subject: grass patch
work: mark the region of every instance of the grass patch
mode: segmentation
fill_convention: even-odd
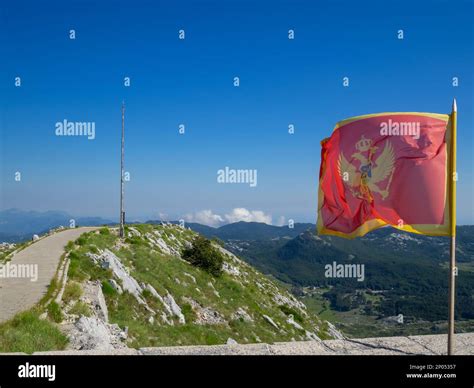
[[[82,295],[83,290],[82,289],[81,285],[78,283],[73,281],[69,281],[65,287],[62,300],[66,303],[70,302],[71,300],[75,300],[79,299]]]
[[[65,348],[67,341],[66,336],[53,324],[47,320],[41,320],[39,317],[39,312],[34,309],[29,311],[18,314],[11,320],[0,325],[0,352],[19,352],[32,353],[38,351],[60,350]]]
[[[186,303],[181,306],[182,312],[185,317],[186,322],[190,322],[189,323],[193,322],[196,318],[196,314],[193,309],[191,305],[188,303]]]
[[[76,240],[76,244],[80,246],[84,246],[85,245],[87,241],[87,237],[82,235]]]
[[[74,314],[80,316],[84,316],[89,317],[93,314],[92,313],[88,305],[81,301],[79,301],[74,304],[74,306],[70,309],[69,314]]]
[[[113,287],[108,280],[104,280],[103,282],[102,280],[102,290],[103,294],[109,296],[113,296],[117,295],[117,292]]]
[[[101,280],[109,278],[111,275],[109,271],[94,264],[90,258],[84,254],[91,249],[85,248],[81,248],[71,252],[69,256],[70,258],[70,264],[69,268],[68,273],[69,278],[81,283],[87,280]]]
[[[102,235],[110,235],[110,231],[109,228],[105,227],[103,228],[101,228],[99,232]]]
[[[318,337],[319,337],[323,340],[331,339],[332,338],[328,333],[328,323],[325,321],[323,321],[321,326],[318,332]]]
[[[280,310],[287,316],[292,315],[295,321],[301,323],[305,322],[304,321],[303,317],[294,309],[286,305],[283,305],[279,306]]]
[[[57,323],[61,322],[63,319],[63,314],[61,308],[57,302],[53,301],[48,305],[47,309],[48,317]]]
[[[74,249],[75,245],[76,244],[72,241],[69,241],[66,246],[65,248],[66,252],[69,252]]]

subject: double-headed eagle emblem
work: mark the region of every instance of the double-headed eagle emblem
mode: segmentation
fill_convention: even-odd
[[[351,155],[351,161],[355,159],[360,162],[359,167],[357,167],[348,161],[342,152],[339,157],[337,166],[338,172],[344,183],[355,197],[373,202],[373,193],[377,193],[381,195],[382,199],[386,199],[389,194],[389,190],[395,167],[395,160],[393,148],[389,140],[387,141],[383,150],[376,160],[372,160],[375,152],[379,148],[372,145],[372,139],[366,139],[362,134],[361,139],[354,145],[358,152]],[[389,178],[384,190],[378,186],[382,184],[388,178]]]

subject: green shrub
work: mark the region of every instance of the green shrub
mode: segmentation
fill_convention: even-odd
[[[79,237],[76,241],[77,244],[81,246],[84,246],[87,242],[87,238],[83,235]]]
[[[224,260],[222,255],[212,244],[210,240],[199,235],[193,242],[192,247],[184,250],[182,257],[191,264],[204,270],[215,276],[221,275],[223,262]]]
[[[104,227],[100,229],[100,234],[103,235],[110,235],[110,230],[106,227]]]

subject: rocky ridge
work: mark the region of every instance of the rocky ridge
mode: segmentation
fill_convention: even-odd
[[[59,301],[63,315],[60,326],[69,338],[69,349],[87,351],[124,351],[131,347],[170,344],[171,339],[163,338],[169,333],[177,338],[173,345],[226,343],[230,344],[268,342],[281,340],[321,342],[321,338],[342,338],[341,334],[330,324],[308,313],[305,305],[288,292],[259,273],[246,263],[219,245],[215,244],[225,258],[222,268],[223,276],[216,278],[192,266],[181,257],[182,249],[190,246],[197,234],[175,225],[163,224],[158,226],[140,225],[127,228],[126,240],[119,240],[116,229],[105,228],[83,235],[68,252],[71,261],[65,293],[66,297]],[[80,291],[74,298],[67,297],[73,288]]]

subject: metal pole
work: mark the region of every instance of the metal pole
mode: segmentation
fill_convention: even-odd
[[[120,237],[123,238],[124,236],[124,224],[125,220],[124,205],[124,121],[125,105],[123,101],[122,106],[122,125],[121,148],[121,181],[120,204]]]
[[[454,347],[455,303],[455,287],[456,265],[455,255],[456,245],[456,179],[456,143],[457,121],[457,106],[456,101],[454,98],[451,116],[451,132],[450,167],[451,176],[449,177],[450,181],[450,207],[451,229],[450,259],[449,274],[449,310],[448,333],[448,338],[447,351],[448,355],[452,355],[454,352]]]

